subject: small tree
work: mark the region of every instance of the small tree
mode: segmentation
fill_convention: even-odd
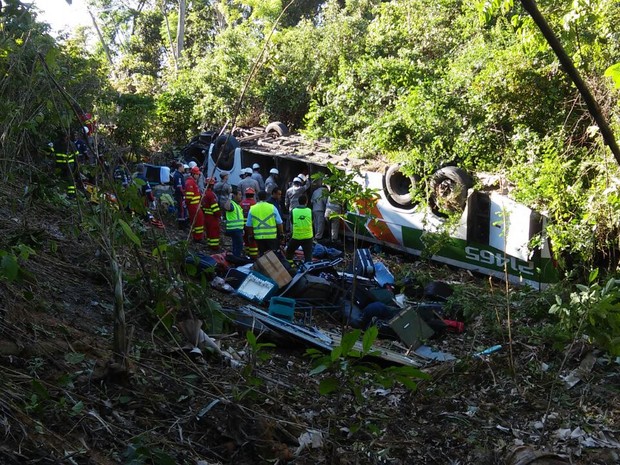
[[[347,171],[337,168],[334,164],[328,163],[329,173],[316,173],[311,177],[316,180],[321,180],[330,190],[323,195],[328,195],[330,203],[338,206],[339,212],[331,215],[330,220],[343,221],[345,227],[342,238],[343,251],[345,249],[347,228],[352,230],[353,241],[352,262],[353,278],[351,291],[353,296],[356,290],[357,278],[355,273],[358,244],[359,228],[361,222],[365,223],[368,219],[372,220],[372,216],[369,214],[370,208],[377,201],[378,197],[376,190],[365,187],[363,182],[364,176],[359,170]],[[350,320],[350,312],[346,319]]]

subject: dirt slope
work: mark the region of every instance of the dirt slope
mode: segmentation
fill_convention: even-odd
[[[387,388],[369,381],[373,373],[343,382],[336,394],[322,397],[317,389],[321,376],[310,376],[311,362],[300,347],[261,348],[253,352],[244,337],[233,335],[219,339],[223,349],[239,355],[240,363],[231,364],[212,354],[195,360],[180,348],[176,336],[157,326],[149,305],[127,285],[126,306],[128,323],[133,326],[130,382],[120,385],[105,377],[111,355],[113,296],[106,259],[79,222],[75,205],[52,207],[23,199],[18,188],[4,185],[0,197],[0,250],[7,251],[19,244],[27,244],[36,253],[21,262],[24,274],[16,281],[0,280],[0,435],[0,464],[79,464],[270,464],[466,464],[619,463],[619,401],[620,370],[618,364],[595,351],[596,362],[580,383],[569,391],[557,375],[564,360],[562,375],[577,367],[591,348],[581,343],[556,352],[521,311],[513,324],[513,371],[507,347],[485,359],[472,358],[472,352],[505,341],[505,332],[488,324],[488,295],[501,293],[499,288],[465,274],[395,257],[385,257],[394,270],[411,275],[437,276],[465,282],[481,306],[479,315],[470,317],[464,335],[448,335],[432,344],[456,355],[460,361],[426,367],[433,378],[420,382],[415,392],[398,385]],[[522,445],[566,455],[566,462],[555,457],[533,461],[533,450],[514,448]],[[146,229],[158,237],[179,238],[170,218],[164,217],[167,230]],[[243,305],[242,300],[214,292],[212,297],[225,306]],[[351,387],[359,387],[357,399]]]

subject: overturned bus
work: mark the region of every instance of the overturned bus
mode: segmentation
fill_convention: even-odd
[[[282,123],[272,123],[264,129],[236,130],[235,136],[204,133],[194,138],[183,150],[182,155],[188,162],[193,160],[202,165],[207,176],[219,178],[220,171],[230,172],[229,182],[233,185],[239,184],[242,169],[257,163],[265,177],[272,167],[280,171],[281,189],[286,190],[289,182],[300,172],[326,172],[328,162],[344,170],[354,170],[361,174],[355,178],[366,187],[378,192],[377,200],[347,213],[346,235],[356,233],[361,240],[420,256],[427,245],[437,235],[438,248],[431,257],[435,261],[541,289],[558,280],[558,275],[545,232],[547,218],[501,193],[476,191],[468,174],[456,167],[446,167],[439,170],[431,180],[433,196],[451,195],[458,202],[459,221],[449,221],[434,207],[432,199],[429,206],[417,205],[412,200],[410,190],[416,179],[404,175],[397,164],[388,166],[381,170],[365,169],[363,161],[329,153],[326,143],[304,141],[301,136],[290,134]]]

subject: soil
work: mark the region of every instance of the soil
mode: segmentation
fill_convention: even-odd
[[[212,336],[233,361],[204,349],[202,358],[184,350],[183,336],[158,321],[156,303],[147,299],[141,271],[131,247],[117,257],[124,268],[124,300],[127,325],[133,328],[125,366],[112,352],[114,325],[114,288],[101,242],[112,238],[96,238],[92,221],[80,222],[80,211],[74,202],[52,206],[33,196],[22,198],[17,187],[3,186],[0,195],[0,277],[0,435],[0,463],[7,464],[429,464],[541,464],[545,463],[602,464],[620,463],[620,364],[581,341],[556,347],[542,329],[550,327],[525,306],[513,307],[510,339],[506,312],[504,284],[408,257],[379,254],[397,278],[442,279],[451,282],[467,302],[467,309],[451,316],[467,320],[465,332],[431,340],[429,345],[457,356],[457,361],[427,364],[421,369],[431,377],[418,380],[414,391],[397,382],[383,385],[375,381],[385,367],[374,367],[367,372],[347,375],[354,360],[331,373],[341,386],[331,394],[321,395],[318,387],[327,374],[312,374],[313,362],[302,346],[292,343],[277,347],[253,346],[236,328]],[[157,238],[169,242],[186,237],[177,230],[172,217],[162,214],[165,229],[145,225],[140,255],[153,281],[161,266],[150,253]],[[33,253],[19,260],[20,274],[14,280],[4,253],[21,244],[30,247]],[[210,298],[224,307],[237,307],[248,303],[238,297],[209,289]],[[591,370],[584,368],[579,382],[569,390],[562,379],[586,360],[594,361]],[[178,318],[189,310],[191,300],[163,311]],[[175,281],[166,293],[182,296],[188,285]],[[481,358],[471,355],[498,343],[503,349]],[[182,279],[199,287],[199,280],[186,276]],[[317,313],[316,324],[329,323]],[[510,288],[511,296],[524,291]],[[207,250],[190,243],[193,250]]]

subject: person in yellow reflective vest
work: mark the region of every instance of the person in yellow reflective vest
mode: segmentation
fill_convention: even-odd
[[[73,198],[76,194],[76,185],[74,177],[74,173],[76,169],[77,155],[77,150],[71,141],[68,134],[62,133],[53,145],[53,151],[55,158],[55,172],[60,180],[59,184],[69,198]]]
[[[242,199],[242,195],[240,190],[233,188],[233,197],[230,203],[230,209],[225,212],[226,227],[225,234],[232,238],[232,255],[236,257],[242,257],[243,248],[244,218],[243,211],[240,205]]]
[[[246,224],[247,237],[251,240],[253,238],[257,243],[260,257],[269,250],[278,250],[279,246],[279,242],[283,237],[283,231],[282,218],[274,205],[270,203],[266,202],[267,194],[264,190],[258,192],[258,203],[250,208]]]
[[[291,210],[291,237],[286,250],[286,258],[292,265],[292,259],[297,248],[301,246],[304,254],[304,262],[312,262],[313,240],[314,234],[312,220],[312,210],[307,206],[308,198],[304,193],[299,198],[299,205]]]

